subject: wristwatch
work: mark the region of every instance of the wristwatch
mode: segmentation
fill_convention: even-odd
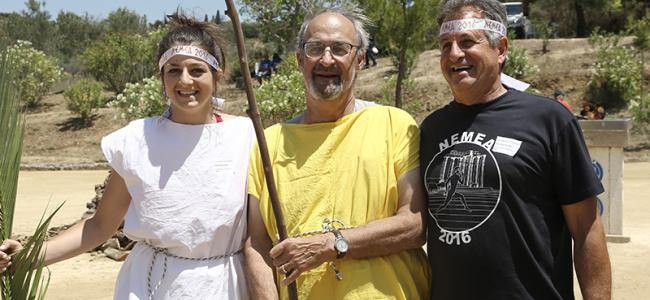
[[[338,229],[333,229],[332,233],[334,234],[335,238],[334,243],[334,247],[337,253],[336,259],[341,259],[345,257],[347,253],[349,247],[349,243],[348,241],[341,233]]]

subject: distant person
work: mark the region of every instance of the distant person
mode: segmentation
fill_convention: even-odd
[[[272,62],[271,60],[272,65],[273,73],[277,73],[278,67],[282,62],[282,58],[281,57],[277,52],[275,52],[272,57]]]
[[[216,25],[210,22],[199,22],[180,13],[170,17],[169,30],[159,43],[157,56],[162,85],[170,104],[164,115],[136,120],[103,138],[100,146],[112,170],[105,192],[94,215],[47,241],[43,247],[46,265],[67,259],[93,249],[110,237],[124,220],[124,233],[137,243],[122,266],[115,285],[114,299],[144,300],[151,299],[249,299],[244,272],[244,259],[241,253],[246,233],[246,198],[247,172],[254,135],[250,119],[218,113],[213,108],[219,102],[215,95],[219,79],[223,73],[225,59],[223,51],[226,47]],[[20,251],[20,244],[7,239],[0,248],[0,266],[3,272],[10,262],[5,253]]]
[[[372,60],[372,66],[376,66],[377,65],[376,60],[374,55],[378,53],[378,49],[374,46],[373,38],[370,38],[366,53],[365,59],[365,63],[364,68],[369,68],[370,66],[369,62]]]
[[[584,99],[582,104],[582,108],[580,112],[580,115],[582,119],[594,119],[595,117],[595,109],[593,105],[586,99]]]
[[[560,90],[556,90],[554,93],[554,99],[565,107],[571,112],[572,112],[572,108],[568,102],[564,99],[564,92],[563,94]]]
[[[605,109],[603,105],[597,105],[594,115],[594,119],[598,120],[602,120],[605,119],[606,115],[606,113]]]
[[[507,36],[507,20],[504,6],[498,0],[449,0],[441,3],[438,16],[441,72],[453,95],[453,101],[428,116],[421,124],[420,161],[423,183],[448,182],[453,184],[444,189],[427,185],[428,222],[427,251],[432,273],[431,300],[464,299],[574,299],[574,266],[583,299],[611,299],[611,270],[603,226],[598,212],[596,196],[604,191],[595,173],[578,122],[571,113],[546,98],[508,88],[500,82],[500,73],[507,58],[510,42]]]
[[[265,55],[261,61],[256,65],[255,76],[261,85],[264,79],[265,80],[270,78],[273,72],[273,62],[269,59],[268,55]]]

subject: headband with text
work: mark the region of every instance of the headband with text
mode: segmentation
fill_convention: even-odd
[[[495,21],[487,19],[481,19],[469,18],[467,19],[462,19],[447,21],[442,24],[440,28],[439,36],[452,32],[464,31],[471,30],[485,30],[489,31],[494,32],[503,36],[507,36],[507,28],[502,23]]]
[[[211,66],[216,70],[219,69],[219,65],[218,61],[215,57],[205,50],[195,46],[176,46],[169,49],[163,53],[159,60],[159,69],[162,69],[169,59],[177,55],[181,55],[194,57],[200,59],[204,61]]]

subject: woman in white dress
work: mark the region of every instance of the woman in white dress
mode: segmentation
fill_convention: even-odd
[[[217,83],[223,72],[224,60],[223,43],[214,24],[196,20],[177,14],[170,20],[170,30],[160,42],[158,57],[164,91],[170,102],[169,108],[163,116],[136,120],[103,138],[101,147],[113,171],[100,204],[94,216],[76,225],[46,243],[45,264],[54,263],[93,249],[112,235],[124,219],[124,234],[138,242],[124,263],[117,279],[114,295],[114,299],[249,299],[242,265],[243,257],[240,253],[246,233],[246,181],[250,150],[255,137],[250,119],[215,113],[213,106],[221,100],[216,97]],[[0,248],[0,272],[10,265],[10,258],[3,253],[19,250],[20,246],[14,241],[5,241]]]

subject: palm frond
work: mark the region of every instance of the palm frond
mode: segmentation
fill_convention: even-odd
[[[17,186],[20,163],[25,122],[24,117],[20,109],[19,93],[17,86],[13,84],[14,70],[10,54],[6,47],[0,47],[0,235],[3,240],[11,237],[16,198]],[[47,218],[44,213],[34,233],[25,243],[22,250],[12,258],[13,262],[12,270],[3,273],[0,282],[0,295],[3,300],[44,299],[50,278],[49,272],[43,273],[44,265],[43,244],[47,236],[47,229],[52,218],[63,204],[60,204]]]

